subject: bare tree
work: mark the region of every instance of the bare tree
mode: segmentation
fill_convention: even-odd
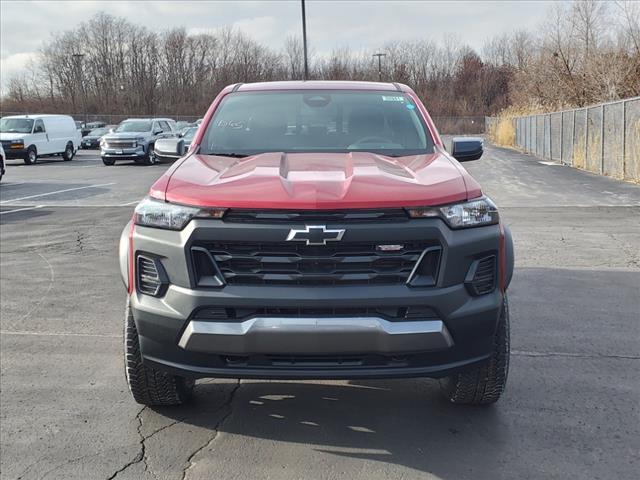
[[[324,56],[311,56],[310,79],[378,80],[378,69],[372,53],[386,52],[382,65],[383,79],[409,84],[437,116],[472,115],[491,115],[512,104],[552,109],[564,106],[575,106],[640,94],[640,5],[633,1],[620,1],[610,5],[594,0],[551,4],[544,28],[534,31],[519,30],[486,39],[480,54],[453,35],[448,35],[438,41],[427,38],[391,42],[356,51],[345,45]],[[268,48],[241,32],[229,27],[193,35],[181,27],[158,32],[116,16],[100,13],[70,30],[53,35],[30,66],[9,81],[6,95],[2,100],[2,111],[47,111],[79,113],[86,107],[92,113],[127,115],[158,114],[199,116],[206,110],[212,98],[226,85],[234,83],[302,78],[303,51],[300,37],[285,38],[281,51]]]

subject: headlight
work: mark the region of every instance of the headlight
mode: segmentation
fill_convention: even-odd
[[[494,203],[487,197],[483,197],[466,202],[438,207],[413,208],[407,209],[411,218],[420,218],[439,217],[446,221],[450,228],[455,229],[497,224],[499,220],[498,210]]]
[[[107,142],[106,141],[104,138],[100,138],[100,139],[99,143],[101,147],[105,146]]]
[[[141,137],[137,138],[136,137],[136,142],[137,146],[145,146],[146,142],[145,138]]]
[[[193,218],[213,218],[220,219],[224,214],[227,209],[217,208],[203,208],[180,205],[164,202],[147,197],[140,202],[135,209],[134,220],[137,225],[174,230],[182,230],[189,222]]]

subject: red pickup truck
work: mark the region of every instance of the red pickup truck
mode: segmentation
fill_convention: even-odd
[[[229,85],[213,102],[186,153],[181,143],[177,144],[179,158],[152,187],[123,232],[120,245],[120,266],[128,294],[125,323],[126,376],[135,401],[148,405],[180,404],[190,397],[197,377],[296,379],[328,379],[418,377],[440,378],[442,393],[455,404],[487,404],[497,401],[506,386],[509,358],[509,318],[506,292],[513,272],[513,245],[508,228],[501,221],[495,206],[459,162],[479,159],[483,151],[482,139],[454,138],[449,154],[425,108],[410,87],[394,83],[308,81]]]

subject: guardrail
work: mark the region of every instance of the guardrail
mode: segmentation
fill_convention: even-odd
[[[640,96],[627,99],[581,108],[550,113],[520,117],[510,119],[515,130],[514,147],[545,159],[559,162],[594,173],[634,182],[640,182]],[[506,120],[494,117],[487,117],[487,127],[489,131],[497,127],[498,123]]]

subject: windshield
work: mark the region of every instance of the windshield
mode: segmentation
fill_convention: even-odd
[[[106,128],[98,128],[89,132],[88,136],[100,136],[104,135],[109,132],[107,131],[110,129]]]
[[[294,152],[340,152],[363,151],[393,156],[433,153],[433,143],[417,111],[415,103],[401,92],[345,91],[287,91],[283,92],[241,92],[227,95],[220,104],[207,128],[201,147],[201,153],[246,155],[271,151]]]
[[[133,120],[129,121],[125,121],[119,124],[115,131],[119,133],[122,132],[146,132],[151,130],[152,121],[143,120]]]
[[[31,133],[33,128],[34,120],[30,119],[6,118],[0,119],[0,133],[23,133],[27,134]]]
[[[184,129],[182,132],[182,138],[187,141],[191,141],[194,137],[197,130],[197,127],[191,127]]]

